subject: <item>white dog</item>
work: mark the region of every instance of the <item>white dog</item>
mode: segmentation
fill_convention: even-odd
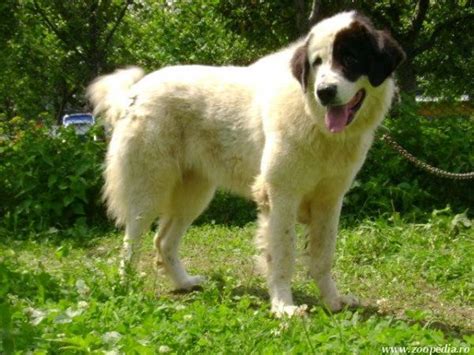
[[[364,161],[376,128],[390,107],[395,88],[391,74],[404,58],[404,52],[388,33],[375,30],[369,20],[354,12],[344,12],[323,21],[314,26],[306,37],[287,48],[263,58],[248,67],[214,67],[194,65],[167,67],[145,76],[139,68],[130,68],[96,79],[87,92],[96,109],[114,129],[107,155],[105,174],[105,196],[110,213],[118,223],[126,226],[122,268],[129,262],[141,236],[158,217],[160,224],[155,239],[158,261],[178,289],[191,289],[203,281],[202,277],[188,275],[178,255],[178,247],[182,236],[193,221],[206,208],[218,187],[226,189],[256,201],[260,207],[259,228],[257,244],[262,253],[273,312],[278,315],[291,315],[303,309],[292,304],[291,281],[294,264],[295,224],[298,220],[308,226],[309,236],[310,273],[319,287],[324,302],[333,311],[358,303],[354,297],[341,295],[330,273],[343,197]]]

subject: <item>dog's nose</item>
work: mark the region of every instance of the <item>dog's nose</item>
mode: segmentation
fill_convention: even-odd
[[[337,86],[335,85],[319,85],[317,89],[317,95],[323,105],[327,105],[333,101],[336,95],[337,91]]]

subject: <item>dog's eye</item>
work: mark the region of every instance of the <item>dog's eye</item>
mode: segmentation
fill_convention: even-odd
[[[323,63],[322,62],[322,61],[321,57],[316,57],[316,58],[313,63],[313,67],[318,66]]]
[[[357,57],[351,54],[348,54],[344,59],[345,64],[348,66],[351,66],[359,64],[357,63],[359,62]]]

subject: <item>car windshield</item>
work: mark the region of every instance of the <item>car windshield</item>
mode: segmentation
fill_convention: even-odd
[[[68,116],[63,119],[63,122],[65,126],[72,124],[76,125],[79,124],[83,124],[90,125],[94,123],[93,117],[90,115],[75,115],[73,116]]]

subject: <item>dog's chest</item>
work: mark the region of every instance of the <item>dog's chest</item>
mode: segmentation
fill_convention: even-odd
[[[370,145],[370,141],[364,141],[363,139],[343,140],[333,140],[325,138],[314,141],[313,145],[304,152],[302,159],[311,172],[310,175],[317,179],[322,178],[342,176],[353,176],[359,170],[363,163]]]

